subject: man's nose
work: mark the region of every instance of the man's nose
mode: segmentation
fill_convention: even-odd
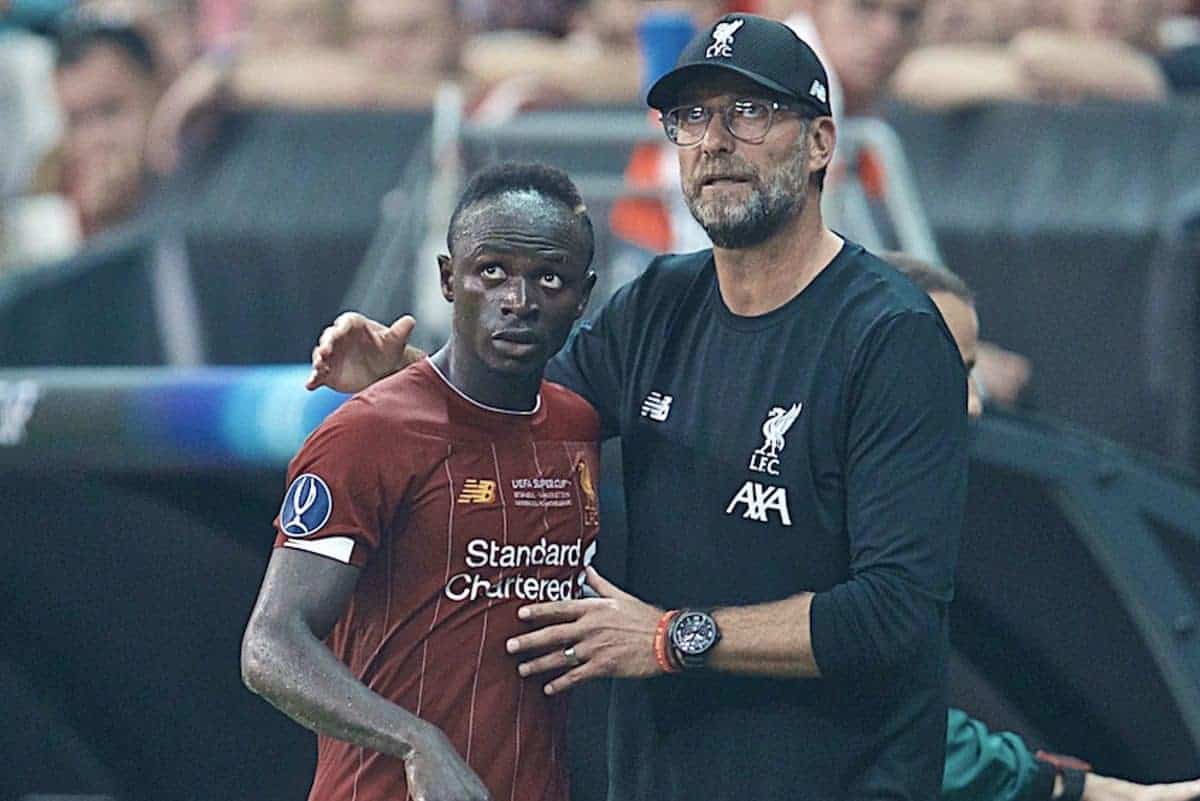
[[[505,314],[509,314],[523,317],[537,311],[538,306],[534,291],[530,290],[526,281],[522,279],[517,279],[507,283],[501,302],[501,311]]]
[[[701,149],[705,154],[712,153],[729,152],[733,150],[735,140],[727,128],[722,114],[716,112],[710,120],[700,144]]]

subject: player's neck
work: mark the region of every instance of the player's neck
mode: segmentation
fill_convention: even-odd
[[[529,412],[536,408],[542,380],[542,371],[526,374],[500,373],[490,369],[477,360],[458,353],[453,338],[447,344],[429,358],[439,373],[462,395],[479,405],[501,411],[514,412]]]
[[[818,197],[811,197],[798,218],[766,241],[751,247],[734,249],[714,248],[714,258],[720,292],[727,308],[735,314],[743,316],[760,316],[784,305],[801,292],[836,257],[844,241],[823,225]]]

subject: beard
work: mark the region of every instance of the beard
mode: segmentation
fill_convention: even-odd
[[[744,201],[736,201],[729,198],[704,199],[702,186],[699,180],[690,181],[684,190],[685,201],[693,217],[704,229],[715,246],[728,249],[741,249],[755,246],[767,240],[788,222],[802,212],[806,202],[808,174],[805,169],[806,151],[800,147],[790,160],[774,172],[765,183],[757,175],[750,186],[751,196]],[[727,163],[710,169],[712,173],[726,171],[741,174],[753,173],[748,164]]]

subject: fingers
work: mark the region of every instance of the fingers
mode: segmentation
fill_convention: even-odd
[[[588,660],[586,647],[581,643],[576,643],[568,646],[572,651],[573,659],[569,658],[565,648],[557,648],[546,654],[518,665],[518,672],[520,676],[525,677],[548,672],[561,672],[584,665]]]
[[[523,621],[537,626],[576,620],[588,611],[597,608],[601,599],[580,599],[567,601],[558,601],[526,605],[518,609],[518,617]]]
[[[550,696],[565,692],[589,680],[599,677],[603,674],[588,661],[548,683],[543,688],[544,694]]]
[[[389,335],[406,343],[415,327],[416,323],[415,318],[410,315],[403,315],[391,324],[388,329]]]
[[[558,648],[547,654],[519,665],[518,672],[523,678],[541,674],[555,672],[562,674],[543,686],[543,692],[547,695],[553,695],[567,690],[577,685],[605,674],[598,665],[590,660],[587,648],[581,642],[573,645],[575,660],[569,660],[563,648]]]
[[[548,626],[518,637],[510,638],[506,643],[506,650],[511,654],[518,654],[533,651],[546,651],[550,649],[559,649],[576,643],[581,637],[581,633],[578,627],[568,624]]]

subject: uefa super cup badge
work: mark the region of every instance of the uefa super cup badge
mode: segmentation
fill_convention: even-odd
[[[327,485],[322,478],[312,473],[306,473],[297,477],[290,486],[282,504],[279,515],[280,528],[288,537],[297,538],[307,537],[321,529],[329,519],[332,509],[332,498]]]
[[[713,42],[706,51],[706,58],[713,58],[718,57],[729,58],[733,56],[734,35],[744,24],[744,20],[738,19],[719,23],[714,28],[712,34]]]

